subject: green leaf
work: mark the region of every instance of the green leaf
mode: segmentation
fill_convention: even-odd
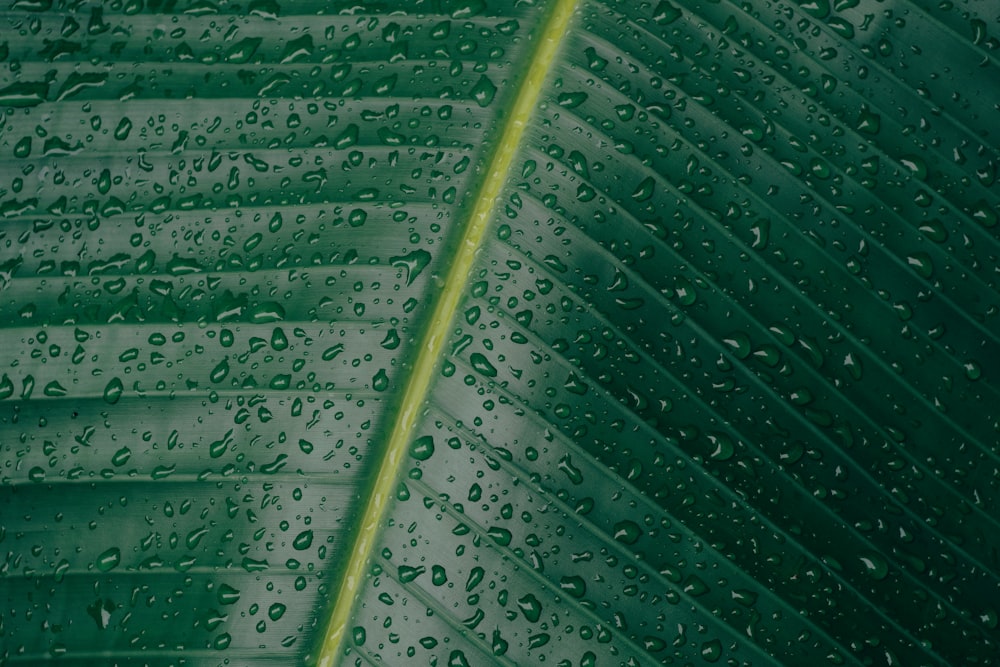
[[[843,664],[994,664],[998,634],[998,429],[997,142],[995,135],[996,41],[983,8],[919,1],[783,3],[583,1],[195,2],[53,3],[15,0],[0,18],[0,508],[0,664],[446,664],[450,665]]]

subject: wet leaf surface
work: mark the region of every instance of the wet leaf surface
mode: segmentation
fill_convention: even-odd
[[[578,2],[567,31],[551,28],[553,2],[386,2],[349,8],[319,2],[63,3],[15,0],[0,10],[0,586],[0,664],[314,664],[338,600],[350,613],[334,657],[345,664],[651,665],[655,664],[916,665],[998,664],[1000,451],[997,447],[998,363],[997,37],[986,5],[924,2]],[[521,136],[508,146],[530,65],[547,39],[559,43]],[[468,277],[448,273],[464,251],[460,237],[492,183],[499,193]],[[412,393],[420,354],[441,338],[427,395]],[[388,460],[402,461],[383,515],[369,510]],[[376,540],[359,578],[349,576],[366,531]],[[452,290],[462,291],[443,322],[431,316]],[[391,450],[403,413],[416,421]],[[508,168],[494,171],[505,148],[514,152]]]

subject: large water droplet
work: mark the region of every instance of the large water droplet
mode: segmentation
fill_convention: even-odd
[[[115,547],[111,547],[100,554],[96,559],[95,564],[98,570],[102,572],[107,572],[113,569],[119,565],[121,561],[121,552],[119,548]]]
[[[390,262],[394,267],[405,269],[405,283],[407,286],[411,285],[420,273],[424,270],[431,260],[431,254],[425,250],[419,249],[405,255],[390,257]]]
[[[499,374],[496,368],[482,353],[475,352],[470,355],[470,360],[474,369],[481,374],[488,377],[495,377]]]
[[[542,609],[542,604],[533,594],[529,593],[517,600],[517,605],[528,621],[533,622],[537,622],[540,617]]]
[[[480,78],[470,91],[470,95],[480,107],[486,107],[493,101],[497,92],[497,88],[487,76],[481,74]]]
[[[300,551],[308,549],[313,544],[314,534],[312,530],[306,530],[299,533],[294,539],[292,543],[293,548]]]
[[[106,402],[112,405],[116,404],[120,399],[123,393],[123,382],[118,378],[116,377],[109,381],[104,390],[103,397]]]
[[[411,446],[410,453],[412,457],[420,461],[424,461],[428,459],[433,455],[435,448],[433,437],[429,435],[425,435],[416,439]]]
[[[385,369],[383,368],[378,371],[372,379],[372,388],[376,391],[382,392],[387,390],[389,388],[390,382]]]

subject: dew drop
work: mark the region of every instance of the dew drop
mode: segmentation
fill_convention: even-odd
[[[487,377],[497,377],[498,373],[496,367],[482,354],[477,352],[470,355],[470,360],[474,369],[481,374]]]
[[[494,99],[497,92],[497,88],[487,76],[481,75],[477,82],[470,91],[470,95],[480,107],[487,107]]]
[[[273,621],[278,621],[284,614],[286,610],[286,605],[278,602],[271,604],[268,610],[268,617]]]
[[[228,360],[228,358],[223,358],[213,369],[210,373],[210,380],[214,383],[220,383],[226,378],[230,371]]]
[[[869,553],[858,557],[865,573],[874,579],[879,580],[883,579],[888,575],[889,565],[881,555],[874,553]]]
[[[109,404],[113,405],[119,402],[122,395],[124,387],[120,378],[115,377],[107,383],[103,393],[104,400]]]
[[[424,461],[430,458],[433,454],[435,450],[435,446],[433,441],[433,437],[429,435],[425,435],[416,439],[411,446],[410,451],[411,456],[417,460]]]
[[[641,536],[643,531],[638,524],[630,520],[622,520],[615,524],[613,530],[613,538],[617,541],[629,545],[635,544]]]
[[[310,548],[313,542],[314,535],[312,530],[306,530],[299,533],[293,540],[292,545],[295,550],[302,551]]]
[[[113,569],[119,565],[121,561],[121,554],[120,549],[116,547],[112,547],[101,553],[97,558],[95,564],[98,570],[102,572],[107,572]]]
[[[382,392],[386,391],[389,388],[390,382],[385,369],[383,368],[378,371],[372,378],[372,387],[375,391]]]

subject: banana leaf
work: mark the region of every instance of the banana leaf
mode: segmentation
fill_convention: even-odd
[[[697,665],[994,665],[1000,663],[1000,465],[998,291],[998,15],[991,3],[852,0],[790,2],[709,0],[437,0],[387,1],[9,0],[0,11],[0,609],[0,665]]]

